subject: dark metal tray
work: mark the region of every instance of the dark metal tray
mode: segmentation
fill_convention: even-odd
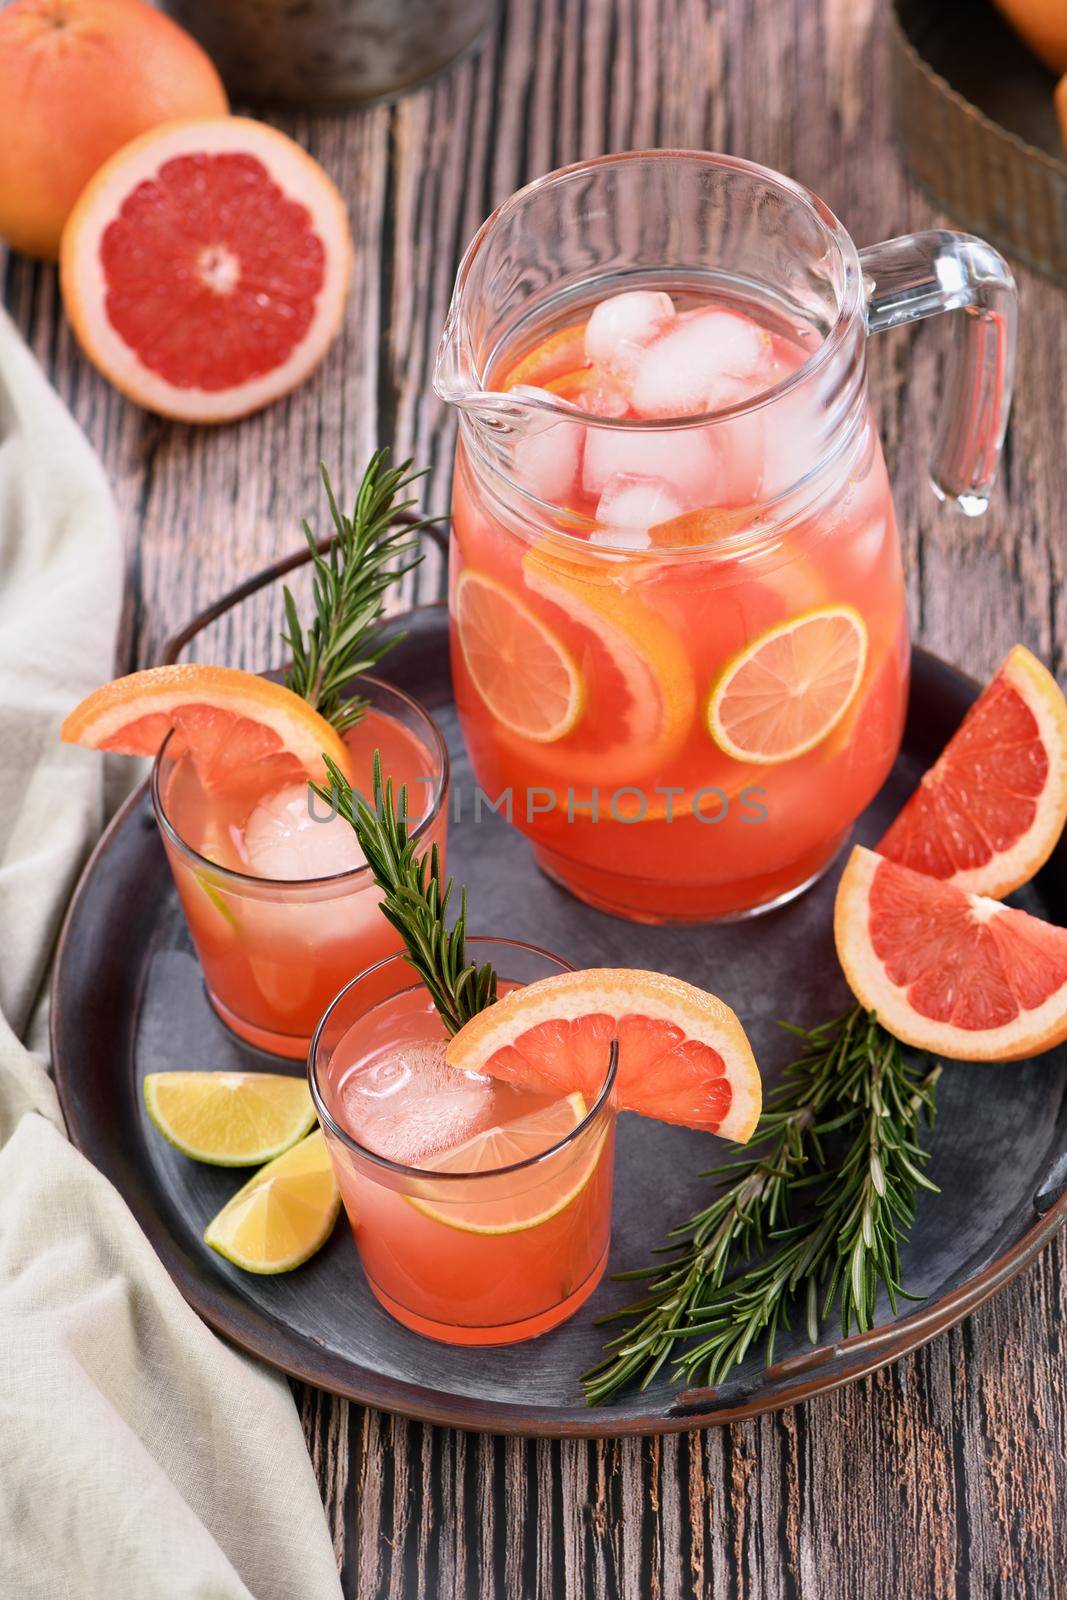
[[[479,1430],[565,1436],[663,1432],[719,1423],[796,1402],[889,1363],[966,1315],[1034,1257],[1067,1216],[1067,1049],[1024,1064],[988,1067],[949,1064],[944,1072],[930,1173],[943,1192],[920,1198],[917,1224],[905,1257],[905,1285],[926,1299],[864,1335],[812,1350],[801,1335],[783,1340],[771,1371],[753,1356],[715,1391],[679,1393],[665,1380],[595,1411],[585,1408],[577,1378],[602,1349],[593,1315],[623,1302],[628,1287],[607,1281],[569,1324],[531,1343],[498,1350],[461,1350],[427,1341],[395,1324],[378,1305],[363,1281],[353,1241],[342,1223],[320,1255],[289,1276],[261,1278],[243,1274],[202,1245],[201,1230],[245,1176],[188,1162],[157,1135],[142,1109],[141,1080],[151,1070],[257,1066],[270,1061],[232,1040],[211,1012],[143,787],[117,815],[87,866],[66,918],[54,976],[52,1027],[56,1081],[72,1139],[121,1192],[183,1294],[208,1322],[235,1343],[300,1379],[359,1401],[425,1420]],[[473,929],[533,941],[582,964],[633,965],[673,972],[719,992],[740,1013],[769,1084],[790,1053],[777,1018],[812,1024],[845,1008],[850,999],[834,954],[830,919],[837,871],[792,905],[750,923],[713,928],[640,927],[605,916],[574,901],[538,873],[524,841],[499,818],[483,815],[476,829],[467,803],[449,829],[449,867],[470,885]],[[696,1174],[714,1158],[707,1137],[627,1115],[620,1117],[611,1269],[640,1265],[707,1192]],[[917,651],[905,744],[889,781],[856,828],[860,841],[874,841],[954,729],[977,691],[974,684],[933,656]],[[452,753],[455,790],[470,803],[474,783],[451,701],[445,610],[431,605],[396,620],[409,636],[387,659],[388,676],[423,700],[439,721]],[[1016,903],[1062,924],[1067,912],[1067,851],[1062,850]],[[230,596],[174,643],[177,650],[205,622],[279,572],[274,569]]]

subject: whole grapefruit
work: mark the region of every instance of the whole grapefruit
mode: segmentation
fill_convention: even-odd
[[[1061,74],[1067,71],[1067,7],[1062,0],[994,0],[998,8],[1033,52],[1054,72]]]
[[[213,64],[198,44],[172,20],[141,0],[15,0],[0,11],[0,235],[19,250],[54,260],[65,220],[88,179],[115,150],[157,124],[177,118],[224,114],[229,110],[225,90]]]

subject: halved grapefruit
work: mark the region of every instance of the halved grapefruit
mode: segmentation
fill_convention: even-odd
[[[60,253],[62,294],[68,315],[85,353],[114,385],[147,409],[185,421],[222,422],[258,410],[299,384],[320,361],[340,327],[352,255],[348,219],[340,193],[321,167],[291,139],[264,124],[235,116],[170,122],[127,144],[103,165],[81,194],[64,229]]]
[[[835,910],[835,941],[841,965],[855,996],[897,1039],[951,1059],[1001,1061],[1024,1058],[1046,1051],[1067,1038],[1067,930],[912,870],[857,845],[853,851],[839,885]]]
[[[142,670],[98,688],[69,713],[60,730],[63,740],[90,748],[131,755],[154,756],[171,730],[175,730],[174,754],[188,750],[205,789],[220,791],[251,783],[256,787],[273,787],[324,773],[323,754],[330,756],[346,773],[349,769],[347,749],[339,734],[309,703],[284,686],[258,675],[232,668],[189,663]]]
[[[732,1010],[716,997],[674,977],[637,970],[604,968],[559,974],[514,990],[467,1023],[448,1044],[445,1061],[456,1069],[481,1072],[528,1086],[568,1094],[578,1090],[592,1106],[603,1084],[612,1040],[618,1037],[620,1049],[616,1089],[619,1108],[709,1132],[743,1143],[752,1135],[761,1109],[761,1078],[744,1030]]]
[[[969,712],[960,727],[878,845],[878,852],[887,858],[971,892],[999,899],[1029,880],[1049,856],[1067,821],[1067,702],[1051,673],[1025,648],[1017,644]]]

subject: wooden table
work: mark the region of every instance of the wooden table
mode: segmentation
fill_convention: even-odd
[[[431,506],[446,508],[453,427],[429,388],[433,358],[460,251],[487,212],[514,188],[552,167],[611,149],[680,145],[732,151],[789,172],[822,195],[861,244],[941,222],[902,173],[891,143],[885,5],[872,0],[515,0],[481,52],[420,93],[358,114],[277,119],[331,171],[350,203],[357,258],[345,329],[322,369],[290,400],[234,428],[192,430],[142,414],[106,386],[79,355],[59,309],[56,273],[14,258],[5,262],[5,303],[104,459],[119,503],[130,563],[119,669],[152,662],[164,638],[207,601],[299,541],[299,517],[321,510],[315,474],[320,456],[351,487],[374,444],[388,441],[432,467]],[[1067,1365],[1063,1237],[1035,1266],[973,1318],[890,1370],[798,1409],[717,1430],[652,1441],[534,1443],[451,1433],[351,1407],[316,1391],[297,1394],[349,1596],[545,1600],[549,1597],[828,1597],[1053,1596],[1067,1585]],[[975,525],[938,506],[925,482],[925,454],[941,399],[942,333],[935,325],[879,337],[870,347],[872,389],[897,495],[916,638],[981,677],[1020,639],[1064,674],[1066,637],[1067,305],[1062,291],[1021,270],[1023,326],[1015,413],[993,510]],[[275,648],[276,611],[265,603],[205,647],[236,663],[261,667]],[[435,557],[420,572],[421,596],[437,594],[444,576]]]

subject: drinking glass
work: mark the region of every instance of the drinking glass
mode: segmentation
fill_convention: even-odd
[[[153,808],[204,977],[209,1000],[223,1023],[245,1043],[290,1059],[305,1059],[316,1024],[329,1003],[354,974],[402,947],[398,933],[380,912],[381,894],[367,865],[322,877],[300,879],[259,877],[220,860],[229,834],[238,833],[259,796],[208,794],[201,786],[188,755],[173,756],[169,737],[156,758],[150,782]],[[449,785],[449,757],[439,730],[423,706],[399,689],[371,677],[360,677],[352,686],[369,704],[364,718],[345,736],[351,750],[361,752],[358,767],[368,770],[373,749],[381,748],[385,773],[408,785],[408,813],[420,848],[445,850]],[[312,816],[328,817],[325,804],[309,799]]]
[[[609,1248],[615,1116],[615,1048],[605,1052],[604,1077],[597,1094],[568,1133],[540,1152],[501,1167],[465,1171],[461,1158],[447,1170],[411,1165],[371,1149],[356,1136],[349,1087],[372,1062],[402,1073],[416,1054],[446,1038],[426,991],[403,956],[392,956],[361,974],[339,994],[318,1025],[309,1059],[310,1086],[367,1280],[378,1301],[402,1324],[439,1341],[462,1345],[499,1345],[535,1337],[571,1317],[592,1293],[603,1274]],[[573,968],[567,962],[531,946],[503,939],[469,938],[470,959],[493,962],[503,991]],[[441,1116],[449,1114],[448,1083],[441,1088]],[[494,1114],[487,1110],[475,1132],[486,1132]],[[412,1137],[410,1114],[403,1132]],[[551,1097],[532,1096],[535,1106]]]

